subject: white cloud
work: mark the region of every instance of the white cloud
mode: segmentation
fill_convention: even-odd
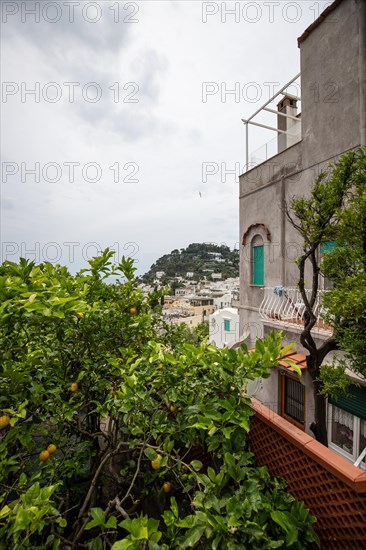
[[[229,16],[224,24],[219,13],[202,22],[202,2],[172,1],[139,2],[138,23],[121,22],[129,13],[120,2],[120,23],[113,23],[115,2],[100,2],[103,16],[96,24],[88,23],[75,13],[75,22],[70,24],[64,15],[57,23],[21,21],[19,13],[9,17],[3,26],[2,53],[3,80],[29,89],[40,83],[40,103],[29,94],[22,104],[20,91],[2,103],[3,161],[17,163],[19,171],[2,184],[3,205],[2,238],[5,243],[15,243],[21,251],[21,243],[58,242],[99,243],[106,246],[118,242],[122,248],[129,242],[137,243],[141,272],[161,254],[201,241],[222,242],[232,246],[238,242],[238,184],[230,173],[223,182],[222,162],[229,171],[244,163],[244,131],[241,120],[259,107],[269,96],[268,82],[284,83],[299,71],[299,56],[296,39],[315,18],[309,3],[301,2],[301,17],[295,24],[288,21],[296,15],[290,12],[284,17],[282,11],[289,3],[281,2],[272,23],[262,4],[262,16],[256,24]],[[59,182],[43,181],[42,172],[49,163],[59,163],[62,174]],[[99,182],[86,181],[82,171],[88,163],[98,163],[102,174]],[[32,174],[21,182],[21,163],[30,169],[37,161],[40,165],[41,182],[35,183]],[[202,163],[217,163],[218,172],[202,182]],[[202,84],[214,82],[218,92],[202,101]],[[239,82],[240,95],[237,103],[231,94],[222,100],[221,91],[232,88]],[[117,162],[121,181],[138,169],[134,177],[139,183],[113,182]],[[246,94],[250,82],[256,82],[261,93],[255,102]],[[96,82],[102,91],[100,102],[85,101],[98,89],[84,86]],[[138,103],[114,102],[117,81],[121,98],[139,99]],[[56,82],[62,93],[61,100],[53,104],[49,99],[58,90],[47,85]],[[69,102],[69,88],[64,82],[80,82],[75,88],[75,102]],[[70,182],[68,162],[77,162],[74,182]],[[235,6],[235,2],[220,3],[216,6]]]

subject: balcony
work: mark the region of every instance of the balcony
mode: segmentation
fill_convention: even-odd
[[[259,307],[259,313],[262,320],[274,325],[280,325],[282,328],[300,330],[303,328],[304,324],[305,305],[300,292],[297,288],[285,288],[281,286],[275,287],[265,287],[263,300]],[[332,328],[324,322],[323,316],[325,312],[325,308],[322,304],[322,297],[325,291],[319,291],[317,300],[314,306],[313,310],[317,320],[313,330],[328,336],[332,332]],[[311,290],[306,290],[307,297],[310,298]]]
[[[245,126],[246,134],[246,153],[245,172],[266,161],[299,142],[302,138],[301,127],[301,74],[299,73],[276,93],[261,107],[247,119],[241,119]],[[250,151],[252,143],[252,137],[249,130],[253,126],[256,130],[253,143],[262,143],[258,148],[258,144],[255,150]],[[275,138],[268,140],[268,132],[277,134]]]

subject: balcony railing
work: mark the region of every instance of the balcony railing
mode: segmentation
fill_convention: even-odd
[[[301,74],[299,73],[277,92],[263,105],[247,119],[241,119],[245,126],[246,136],[246,155],[245,168],[244,173],[297,143],[301,140]],[[267,132],[276,133],[276,138],[269,140],[267,138],[263,139],[265,144],[250,153],[251,145],[250,140],[251,136],[249,130],[252,127],[257,128],[256,136],[258,140],[259,135],[268,135]],[[282,110],[276,109],[275,101],[279,99],[283,99],[285,96],[295,101],[297,113],[288,114]],[[285,120],[287,129],[279,126],[279,119]]]
[[[304,325],[305,306],[300,291],[296,288],[285,288],[281,285],[276,287],[266,287],[264,290],[264,296],[261,304],[258,309],[262,320],[275,321],[288,325],[292,325],[298,327]],[[322,297],[325,291],[319,291],[317,300],[314,306],[313,311],[317,319],[315,329],[326,331],[328,332],[332,330],[330,326],[325,323],[323,319],[323,315],[326,311],[322,303]],[[310,298],[311,290],[306,290],[307,297]]]

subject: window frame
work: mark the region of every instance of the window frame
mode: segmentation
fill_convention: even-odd
[[[364,448],[360,446],[361,434],[361,421],[366,422],[366,421],[344,409],[328,402],[327,411],[327,420],[328,442],[328,447],[344,458],[353,463],[357,460]],[[332,441],[332,425],[334,416],[333,411],[334,407],[351,415],[353,419],[353,451],[350,453]],[[358,467],[365,471],[366,469],[365,458]]]
[[[231,332],[231,319],[227,319],[225,318],[223,319],[224,321],[224,331],[227,332]]]
[[[257,287],[264,287],[265,281],[265,250],[263,238],[259,235],[255,235],[251,241],[250,246],[250,285]],[[260,278],[260,282],[256,282],[256,277],[255,268],[259,260],[261,263],[260,267],[261,269]],[[258,249],[261,248],[262,252],[259,258],[256,259],[254,249]]]
[[[332,252],[336,246],[336,241],[332,240],[325,240],[320,243],[318,253],[318,261],[320,262],[324,254],[328,252]],[[328,278],[321,274],[320,275],[320,285],[319,283],[320,290],[327,290],[333,288],[333,284]]]

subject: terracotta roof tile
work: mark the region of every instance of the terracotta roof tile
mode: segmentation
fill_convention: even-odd
[[[279,366],[280,366],[294,372],[294,369],[284,361],[287,359],[289,359],[295,363],[301,370],[306,369],[307,366],[306,361],[306,356],[307,355],[298,353],[294,350],[290,350],[279,362]]]
[[[294,372],[294,369],[284,361],[287,359],[290,359],[296,363],[296,364],[301,370],[306,369],[307,366],[306,361],[306,355],[304,354],[297,353],[296,351],[292,349],[287,352],[281,359],[278,363],[281,367],[288,369],[290,371]],[[254,352],[256,348],[252,348],[247,351],[251,352]]]

